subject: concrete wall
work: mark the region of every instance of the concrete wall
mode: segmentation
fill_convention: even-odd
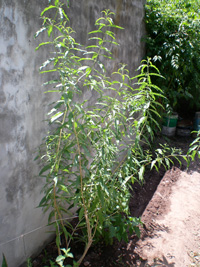
[[[47,216],[43,215],[41,209],[36,208],[41,198],[41,181],[37,176],[39,169],[37,162],[33,161],[36,149],[39,145],[47,129],[44,121],[45,117],[45,103],[48,103],[48,95],[43,94],[43,89],[41,85],[46,78],[38,74],[39,65],[47,58],[47,52],[44,48],[35,53],[35,48],[42,39],[34,40],[33,35],[41,26],[39,15],[48,0],[0,0],[0,266],[3,252],[6,256],[9,267],[17,267],[30,256],[38,251],[50,237],[46,232]],[[72,25],[77,32],[78,39],[82,43],[86,42],[86,32],[92,30],[94,22],[99,15],[101,10],[109,8],[116,13],[115,22],[126,29],[117,33],[121,47],[113,51],[114,55],[118,58],[117,62],[121,61],[129,65],[130,70],[135,70],[143,55],[144,48],[140,40],[144,32],[143,17],[144,10],[142,0],[70,0],[71,6],[68,10]],[[114,62],[112,69],[118,67]]]

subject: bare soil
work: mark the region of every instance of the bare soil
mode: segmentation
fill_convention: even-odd
[[[130,206],[131,216],[141,217],[143,224],[141,228],[141,237],[138,241],[137,235],[130,235],[128,244],[115,240],[113,246],[107,246],[101,242],[90,249],[81,266],[96,267],[104,267],[147,266],[168,266],[185,267],[200,266],[200,170],[200,162],[197,160],[190,165],[188,170],[184,164],[181,168],[174,167],[170,170],[166,172],[162,168],[159,172],[153,171],[146,173],[144,186],[134,185]],[[50,254],[55,257],[57,249],[54,241],[45,248],[45,249],[33,262],[33,267],[49,266],[45,260],[45,255]],[[173,138],[170,141],[174,146],[179,147],[186,151],[191,140],[191,138]],[[73,251],[76,258],[80,252],[78,247],[74,246]]]

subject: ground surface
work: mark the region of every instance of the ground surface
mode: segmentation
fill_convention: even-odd
[[[152,199],[149,203],[142,216],[142,220],[146,227],[142,234],[142,239],[137,242],[133,252],[136,253],[151,266],[173,266],[182,267],[191,266],[192,262],[197,264],[193,266],[200,266],[200,258],[198,254],[200,250],[200,174],[197,172],[189,173],[183,172],[178,169],[172,169],[165,174]]]
[[[179,267],[200,266],[200,168],[200,164],[198,160],[192,164],[187,171],[183,165],[181,169],[174,167],[168,171],[162,170],[158,173],[154,171],[147,173],[146,177],[146,181],[143,187],[136,185],[134,188],[130,204],[131,216],[141,216],[144,226],[141,230],[141,237],[140,241],[135,235],[130,236],[128,244],[115,241],[113,246],[106,246],[103,244],[99,244],[90,250],[83,263],[82,266],[94,267],[137,266],[162,266]],[[48,253],[55,254],[56,250],[55,244],[53,241],[40,256],[33,261],[33,267],[48,266],[43,257]],[[190,140],[184,138],[171,140],[177,146],[186,150]],[[75,248],[74,254],[77,253]]]

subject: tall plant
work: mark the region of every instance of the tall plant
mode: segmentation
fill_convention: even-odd
[[[187,103],[188,108],[191,111],[200,108],[200,98],[199,94],[200,80],[200,50],[199,46],[200,38],[200,25],[199,6],[198,1],[192,0],[180,0],[182,1],[172,0],[148,0],[146,6],[146,24],[147,34],[146,41],[147,55],[153,58],[156,65],[159,69],[161,73],[166,79],[158,79],[154,82],[162,89],[169,100],[170,105],[176,110],[181,111],[181,105]]]
[[[39,205],[49,212],[49,223],[55,224],[56,232],[56,241],[61,260],[63,261],[61,253],[61,234],[64,234],[66,250],[69,254],[70,243],[78,230],[82,230],[82,240],[85,244],[85,249],[82,256],[78,261],[79,266],[93,242],[100,237],[104,237],[107,242],[112,242],[113,238],[123,239],[127,241],[127,230],[134,231],[139,235],[139,227],[140,219],[130,217],[129,208],[130,189],[131,183],[137,180],[142,181],[146,166],[154,166],[163,162],[168,165],[169,160],[163,158],[162,150],[152,164],[152,155],[149,150],[143,150],[143,143],[149,148],[155,132],[159,127],[157,120],[160,116],[158,109],[161,105],[157,99],[162,98],[162,91],[150,81],[152,76],[159,76],[157,68],[153,66],[150,59],[143,61],[140,68],[141,74],[131,78],[124,64],[109,77],[104,63],[112,58],[111,46],[118,45],[113,30],[122,28],[114,24],[112,19],[113,13],[108,10],[103,11],[103,16],[98,19],[95,24],[97,29],[89,33],[91,45],[84,47],[77,43],[73,36],[75,31],[68,25],[68,17],[60,0],[55,0],[54,5],[49,5],[41,14],[43,21],[43,27],[36,33],[36,37],[42,32],[47,31],[50,41],[41,43],[37,48],[49,46],[53,49],[52,56],[41,67],[41,73],[56,74],[56,78],[47,82],[47,92],[56,95],[57,99],[52,106],[48,114],[51,130],[46,137],[40,149],[40,156],[43,161],[43,167],[39,174],[47,180],[43,189],[44,195]],[[78,215],[77,224],[71,231],[67,230],[72,227],[69,221],[64,219],[76,211]],[[88,90],[92,92],[94,99],[92,106],[88,104],[88,100],[84,98],[84,92]]]

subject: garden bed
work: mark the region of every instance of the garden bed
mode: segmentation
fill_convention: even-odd
[[[149,240],[157,239],[161,232],[168,233],[170,225],[166,227],[164,220],[166,216],[171,210],[171,197],[174,193],[174,188],[181,192],[180,187],[185,186],[181,184],[183,171],[178,168],[174,167],[172,169],[166,172],[162,168],[158,173],[154,170],[146,173],[144,186],[142,187],[138,184],[133,185],[132,197],[130,203],[130,208],[131,216],[141,217],[144,224],[143,228],[141,228],[141,239],[139,241],[135,234],[129,236],[129,243],[114,241],[113,245],[106,246],[104,243],[99,243],[92,247],[85,258],[81,266],[103,267],[116,266],[149,266],[147,254],[144,253],[149,245],[149,254],[152,250],[151,260],[157,256],[154,250],[153,253],[153,243],[150,244]],[[57,250],[55,242],[49,244],[37,258],[33,260],[33,267],[39,267],[50,266],[49,262],[49,255],[53,260],[57,255]],[[170,140],[178,147],[187,150],[188,146],[191,141],[190,139],[183,138],[175,139]],[[179,266],[177,265],[167,265],[174,256],[170,254],[161,259],[159,258],[160,264],[154,266]],[[199,162],[197,161],[192,163],[188,175],[198,174],[199,168]],[[72,247],[72,251],[76,259],[81,255],[81,246],[76,244]],[[178,244],[181,248],[188,245],[183,243],[183,239],[179,238]],[[199,214],[196,214],[197,216],[196,220],[199,220]],[[186,165],[182,165],[182,169],[185,169]],[[194,215],[191,215],[194,221],[195,220]],[[199,178],[197,176],[193,183]],[[188,230],[191,231],[191,224]],[[181,210],[176,212],[178,215]],[[186,183],[189,179],[185,179]],[[192,185],[195,189],[195,184]],[[191,252],[189,248],[188,253]],[[161,220],[161,225],[159,222]],[[184,234],[180,231],[178,232]]]

